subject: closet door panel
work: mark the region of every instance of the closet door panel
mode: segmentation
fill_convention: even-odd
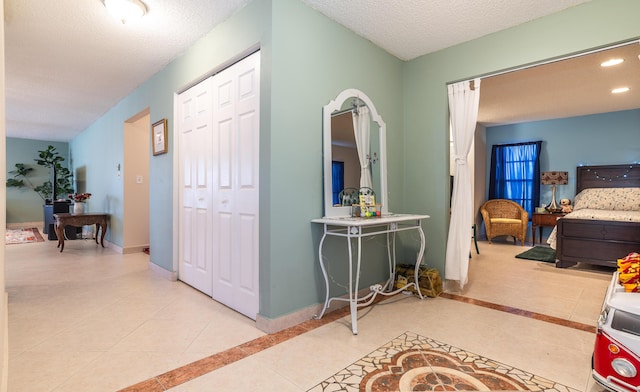
[[[257,52],[179,95],[178,107],[179,187],[179,279],[211,296],[216,300],[255,320],[259,309],[259,154],[260,54]]]
[[[228,233],[217,232],[213,242],[215,247],[220,248],[219,269],[214,269],[213,297],[254,320],[259,310],[259,289],[258,285],[259,257],[259,186],[258,182],[259,154],[259,53],[252,55],[213,77],[214,92],[214,150],[219,151],[218,162],[219,183],[216,184],[216,191],[221,199],[216,213],[230,213]]]
[[[178,273],[180,280],[209,295],[212,290],[212,245],[210,240],[213,228],[211,207],[212,203],[212,182],[210,145],[211,141],[212,113],[211,80],[208,79],[179,95],[178,116],[179,160],[180,164],[178,183],[180,188],[179,199],[180,209],[178,227],[179,232]]]

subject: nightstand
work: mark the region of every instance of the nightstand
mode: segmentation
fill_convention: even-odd
[[[532,218],[532,224],[531,228],[532,234],[532,242],[535,246],[535,236],[536,228],[539,227],[539,233],[540,243],[542,243],[542,227],[555,227],[557,219],[567,214],[563,213],[533,213]]]

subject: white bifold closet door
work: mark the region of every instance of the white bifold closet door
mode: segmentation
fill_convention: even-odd
[[[254,320],[259,310],[258,270],[259,225],[259,74],[260,56],[257,52],[186,91],[178,96],[179,178],[180,193],[179,234],[179,279]]]

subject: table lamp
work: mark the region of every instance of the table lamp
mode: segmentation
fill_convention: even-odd
[[[547,172],[541,172],[541,185],[552,185],[552,201],[546,208],[550,213],[563,211],[561,207],[556,201],[556,185],[566,185],[568,182],[568,172],[551,171]]]

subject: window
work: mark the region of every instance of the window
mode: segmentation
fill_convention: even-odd
[[[636,314],[631,313],[616,309],[611,323],[611,327],[617,330],[640,336],[640,316]]]
[[[540,199],[540,189],[539,185],[540,171],[539,158],[542,141],[531,142],[492,146],[489,199],[509,199],[521,205],[531,216]]]
[[[332,191],[333,205],[341,204],[339,197],[340,192],[344,189],[344,162],[336,161],[332,161]]]

